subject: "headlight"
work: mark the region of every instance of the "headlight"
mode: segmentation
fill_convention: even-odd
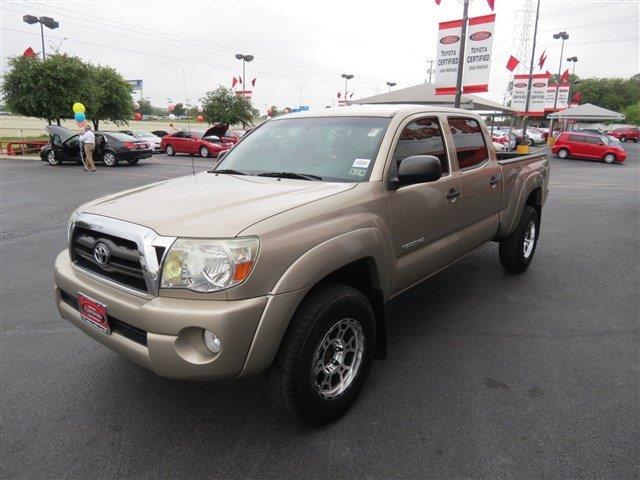
[[[207,293],[223,290],[242,283],[250,274],[257,257],[259,246],[259,239],[251,238],[244,238],[220,240],[210,239],[177,239],[171,247],[164,260],[162,271],[161,288],[183,288],[197,292]]]

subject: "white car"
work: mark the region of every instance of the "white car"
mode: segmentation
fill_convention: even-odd
[[[148,142],[153,150],[154,153],[162,152],[161,143],[161,138],[157,136],[150,132],[141,130],[121,130],[120,133],[125,133],[134,137]]]
[[[527,135],[529,139],[529,145],[532,146],[535,144],[540,144],[545,142],[542,134],[543,132],[534,127],[527,127]],[[513,132],[522,138],[523,133],[522,129],[514,129]]]

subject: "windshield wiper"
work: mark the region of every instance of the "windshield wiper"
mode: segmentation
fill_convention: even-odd
[[[218,170],[213,170],[209,171],[209,173],[224,174],[246,175],[247,174],[243,172],[238,170],[230,169],[220,169]]]
[[[322,177],[317,175],[292,172],[264,172],[257,174],[257,176],[270,177],[286,178],[295,179],[310,180],[314,180],[323,181]]]

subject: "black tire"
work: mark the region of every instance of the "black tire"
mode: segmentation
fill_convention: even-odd
[[[624,142],[628,141],[627,140],[626,136],[622,136],[620,139],[620,141],[624,143]]]
[[[140,159],[133,159],[131,160],[127,160],[127,163],[131,165],[134,165],[138,163]]]
[[[615,154],[611,153],[607,153],[603,158],[603,161],[608,164],[612,164],[616,162],[617,159],[616,158]]]
[[[373,362],[376,340],[375,318],[372,307],[366,297],[359,291],[347,285],[332,283],[317,286],[302,302],[291,321],[274,362],[267,374],[265,385],[267,395],[275,409],[295,420],[313,425],[320,425],[328,423],[340,417],[353,403],[364,386]],[[319,375],[333,379],[334,375],[321,372],[314,377],[314,360],[318,354],[331,368],[329,348],[322,354],[321,345],[324,340],[331,342],[328,336],[332,329],[343,322],[349,322],[353,320],[360,326],[364,346],[359,365],[353,378],[343,391],[331,398],[323,397],[316,385]],[[356,365],[355,354],[349,360],[347,352],[344,357],[343,367],[351,361],[352,366]],[[332,387],[333,381],[329,380]]]
[[[558,151],[558,157],[562,159],[566,159],[569,158],[569,153],[568,149],[563,148]]]
[[[117,167],[119,161],[116,153],[112,151],[106,150],[108,151],[104,151],[101,155],[101,159],[104,165],[111,168],[112,167]]]
[[[206,146],[202,146],[199,150],[200,157],[204,158],[208,158],[210,155],[210,153],[207,147]]]
[[[540,220],[536,209],[530,205],[526,205],[523,211],[517,228],[515,232],[501,240],[499,244],[499,253],[500,261],[504,269],[512,273],[520,273],[525,271],[531,262],[535,253],[540,230]],[[525,250],[525,241],[531,234],[531,223],[533,223],[535,228],[533,235],[533,244],[530,250]]]
[[[534,142],[532,138],[528,138],[527,143],[529,147],[534,146]]]
[[[175,150],[173,146],[171,145],[167,145],[166,150],[166,154],[170,156],[174,156],[175,154]]]
[[[46,157],[46,161],[51,165],[58,166],[62,165],[63,161],[58,158],[56,158],[55,154],[52,149],[47,153]]]

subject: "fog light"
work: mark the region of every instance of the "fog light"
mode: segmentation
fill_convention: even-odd
[[[206,346],[213,354],[219,354],[221,347],[221,343],[219,338],[212,332],[208,330],[204,330],[203,335],[203,339]]]

